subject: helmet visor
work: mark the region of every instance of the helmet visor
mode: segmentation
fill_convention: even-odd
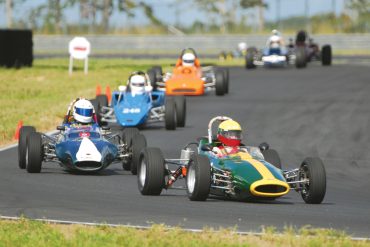
[[[143,82],[132,82],[131,85],[137,87],[144,87],[145,85],[145,83]]]
[[[192,59],[189,60],[187,59],[182,61],[185,63],[191,64],[194,63],[194,60]]]
[[[76,108],[76,113],[82,116],[89,117],[91,117],[93,114],[93,109],[80,108]]]
[[[229,139],[237,140],[241,140],[242,138],[242,134],[241,130],[230,130],[226,131],[220,131],[220,134],[225,137]]]

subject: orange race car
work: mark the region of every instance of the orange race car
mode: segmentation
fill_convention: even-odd
[[[216,95],[223,95],[228,93],[228,89],[229,79],[228,70],[219,68],[215,70],[212,66],[202,67],[201,68],[199,60],[193,48],[189,48],[183,50],[173,70],[173,73],[167,73],[163,74],[161,66],[155,66],[148,70],[148,74],[153,88],[157,90],[165,91],[167,95],[203,95],[206,91],[215,90]]]

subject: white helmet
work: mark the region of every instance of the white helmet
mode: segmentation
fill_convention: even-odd
[[[272,35],[276,35],[279,36],[280,34],[278,30],[274,29],[273,31],[272,29]]]
[[[136,74],[130,77],[130,79],[129,83],[130,83],[131,92],[134,94],[143,94],[145,91],[146,78],[145,75],[140,74]]]
[[[195,56],[193,53],[185,53],[182,57],[182,65],[185,66],[194,66]]]
[[[93,119],[93,113],[94,109],[92,103],[88,100],[84,99],[80,99],[76,101],[73,108],[73,117],[75,120],[76,121],[84,124],[91,123]]]
[[[238,50],[241,51],[246,51],[248,46],[247,47],[247,43],[246,42],[242,42],[238,44]]]

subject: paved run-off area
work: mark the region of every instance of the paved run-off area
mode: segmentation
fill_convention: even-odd
[[[259,231],[262,225],[279,227],[311,225],[315,227],[326,227],[344,230],[355,236],[370,237],[370,134],[370,116],[369,112],[370,100],[370,79],[369,66],[336,65],[327,68],[311,64],[306,69],[298,70],[294,68],[280,69],[267,69],[259,68],[250,72],[240,68],[230,68],[230,94],[223,97],[216,97],[213,92],[206,96],[188,98],[188,110],[187,127],[173,131],[165,131],[162,123],[143,131],[150,146],[160,147],[167,157],[177,158],[183,145],[201,135],[205,135],[209,119],[216,115],[228,115],[239,121],[244,127],[244,142],[251,145],[257,145],[265,140],[280,153],[284,167],[292,168],[298,166],[306,156],[320,156],[325,163],[327,174],[327,195],[321,205],[308,205],[293,191],[285,197],[272,202],[250,203],[209,199],[205,202],[192,202],[187,199],[185,191],[177,190],[164,191],[161,196],[141,196],[137,188],[136,177],[124,172],[119,164],[114,164],[101,174],[95,175],[76,175],[68,173],[55,164],[44,164],[41,174],[28,174],[17,166],[17,148],[0,152],[0,215],[67,220],[145,225],[153,223],[162,223],[190,228],[215,227],[237,227],[242,231]]]

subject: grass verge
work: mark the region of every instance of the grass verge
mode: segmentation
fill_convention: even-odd
[[[129,59],[91,59],[89,66],[89,75],[84,75],[82,62],[75,63],[75,69],[73,75],[69,76],[68,72],[68,58],[64,59],[43,59],[35,60],[33,68],[11,69],[0,68],[0,117],[1,121],[0,128],[0,146],[15,142],[13,138],[18,121],[22,120],[24,125],[34,125],[38,131],[50,131],[61,122],[62,118],[66,111],[70,101],[78,96],[89,98],[95,97],[95,89],[98,84],[102,86],[103,94],[105,91],[105,86],[110,85],[112,91],[116,89],[118,85],[126,83],[127,78],[131,72],[139,70],[145,70],[154,65],[162,65],[166,71],[171,69],[170,65],[176,62],[172,59],[157,59],[147,60],[141,59],[137,60]],[[239,63],[238,61],[223,62],[224,65],[233,65]],[[220,61],[216,60],[204,60],[203,63],[217,63]]]
[[[242,235],[238,234],[232,229],[222,229],[218,231],[214,231],[211,229],[204,229],[202,233],[197,233],[185,231],[180,228],[168,229],[163,225],[154,225],[147,230],[143,230],[125,227],[94,226],[72,225],[63,225],[46,223],[25,219],[17,221],[0,220],[0,246],[96,246],[195,246],[292,246],[370,246],[370,241],[354,241],[347,235],[342,232],[324,229],[313,229],[308,227],[297,230],[288,227],[282,234],[276,234],[275,228],[267,228],[262,235],[258,236],[254,235]]]

